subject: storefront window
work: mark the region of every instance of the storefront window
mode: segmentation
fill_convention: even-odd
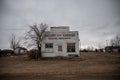
[[[75,43],[67,43],[67,52],[75,52]]]
[[[45,48],[53,48],[53,43],[46,43],[45,46]]]

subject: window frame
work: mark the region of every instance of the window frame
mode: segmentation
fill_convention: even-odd
[[[62,45],[58,45],[58,51],[61,52],[62,52]]]
[[[45,43],[45,48],[53,48],[53,43]]]
[[[76,52],[76,43],[67,43],[67,52]]]

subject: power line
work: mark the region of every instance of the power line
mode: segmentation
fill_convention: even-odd
[[[22,28],[10,28],[12,29],[8,28],[4,28],[0,29],[1,30],[29,30],[25,28],[24,29]]]

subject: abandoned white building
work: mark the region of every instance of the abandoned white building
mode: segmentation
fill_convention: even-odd
[[[45,37],[45,38],[42,42],[42,48],[41,46],[42,56],[45,57],[52,57],[63,56],[67,56],[65,57],[70,56],[80,56],[79,49],[79,36],[78,31],[69,31],[69,27],[65,26],[61,26],[57,27],[52,27],[51,26],[50,31],[46,32]]]

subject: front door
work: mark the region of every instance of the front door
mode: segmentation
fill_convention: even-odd
[[[61,56],[62,56],[62,45],[58,45],[58,55]]]
[[[58,52],[62,52],[62,45],[58,45]]]

